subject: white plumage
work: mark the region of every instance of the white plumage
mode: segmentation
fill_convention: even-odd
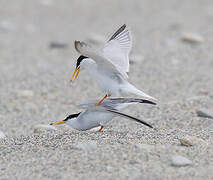
[[[86,130],[96,127],[100,126],[104,126],[115,117],[118,116],[138,122],[151,128],[153,127],[148,123],[144,121],[126,114],[119,111],[125,108],[129,105],[139,103],[143,103],[154,104],[153,102],[145,100],[132,98],[107,98],[102,104],[98,106],[93,106],[98,102],[97,100],[93,101],[90,101],[83,104],[79,105],[79,107],[85,109],[85,110],[79,113],[70,115],[66,118],[64,120],[53,123],[52,124],[52,125],[63,124],[65,123],[75,129],[83,131]]]
[[[76,70],[73,75],[74,80],[78,76],[78,72],[74,79],[75,73],[80,70],[80,67],[84,67],[89,73],[98,83],[102,89],[106,94],[106,95],[99,103],[103,101],[106,97],[111,95],[126,96],[131,94],[140,96],[146,99],[152,100],[156,101],[156,99],[152,97],[141,91],[127,81],[128,76],[127,73],[129,70],[129,54],[131,50],[132,44],[132,40],[130,32],[126,27],[126,25],[121,26],[113,35],[107,43],[100,49],[95,49],[85,43],[86,42],[75,41],[75,48],[82,56],[79,57],[80,61],[77,61]]]

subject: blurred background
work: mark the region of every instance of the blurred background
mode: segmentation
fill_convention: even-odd
[[[213,34],[213,4],[211,0],[201,1],[197,0],[179,1],[172,0],[154,1],[147,0],[130,2],[126,1],[92,1],[40,0],[36,1],[30,0],[9,1],[1,0],[0,13],[0,93],[1,99],[0,116],[4,123],[0,122],[3,129],[7,129],[9,122],[16,132],[16,126],[29,126],[26,122],[34,123],[51,121],[57,118],[62,118],[71,111],[75,111],[75,105],[89,98],[100,98],[103,94],[92,80],[88,77],[86,72],[81,71],[79,78],[71,87],[69,80],[74,70],[75,63],[79,55],[73,47],[74,40],[83,40],[96,45],[102,45],[124,22],[132,30],[133,38],[133,47],[130,58],[131,62],[129,77],[131,82],[138,88],[159,99],[160,103],[211,93],[213,89],[213,80],[212,76],[213,70],[212,52]],[[7,130],[11,135],[11,128]]]
[[[32,135],[34,126],[38,124],[47,124],[62,119],[71,113],[75,113],[81,111],[75,106],[86,100],[91,99],[102,98],[103,94],[95,82],[88,75],[86,71],[81,71],[76,82],[71,85],[69,81],[74,71],[76,61],[79,55],[74,48],[74,40],[82,40],[97,46],[102,46],[118,28],[125,23],[131,30],[133,37],[133,46],[130,56],[130,64],[129,81],[140,89],[159,100],[157,107],[145,106],[130,107],[127,112],[134,116],[155,122],[157,126],[165,130],[156,140],[154,136],[150,135],[145,139],[150,139],[154,143],[168,143],[165,133],[173,129],[176,137],[179,128],[192,133],[198,132],[207,138],[213,138],[209,127],[212,127],[212,121],[198,118],[195,112],[197,108],[213,109],[213,28],[213,0],[136,0],[132,1],[126,0],[95,0],[91,1],[85,0],[18,0],[14,1],[0,0],[0,129],[6,136],[15,137],[22,135]],[[127,132],[138,133],[140,137],[150,131],[143,131],[137,123],[117,119],[109,124],[109,129],[116,132]],[[160,172],[164,172],[167,166],[162,169],[157,166]],[[196,174],[196,169],[190,169],[192,174]],[[207,160],[202,159],[203,164],[210,159],[206,156]],[[202,101],[198,98],[207,98],[207,101]],[[189,104],[188,100],[197,100]],[[207,167],[203,173],[209,172]],[[68,173],[69,168],[64,170]],[[171,144],[177,142],[172,140]],[[85,134],[80,134],[85,138]],[[148,172],[146,168],[143,172]],[[204,167],[200,164],[199,168]]]

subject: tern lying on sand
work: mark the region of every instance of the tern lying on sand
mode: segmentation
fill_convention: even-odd
[[[102,127],[98,130],[101,131],[106,124],[107,123],[113,118],[117,116],[124,117],[124,118],[132,120],[147,126],[151,128],[153,128],[151,125],[143,120],[136,118],[121,112],[119,111],[121,110],[132,104],[142,103],[155,104],[153,102],[146,100],[131,98],[107,98],[101,105],[97,106],[93,106],[98,102],[97,100],[93,101],[90,101],[80,105],[78,106],[86,110],[79,113],[70,115],[63,120],[52,123],[50,124],[53,125],[63,124],[65,123],[75,129],[83,131],[88,130],[95,127],[101,126]]]

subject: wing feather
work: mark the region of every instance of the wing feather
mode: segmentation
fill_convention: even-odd
[[[119,28],[112,36],[109,40],[100,51],[95,50],[84,42],[76,41],[75,42],[75,49],[81,54],[85,56],[89,57],[94,60],[97,64],[102,65],[109,70],[113,70],[113,72],[121,74],[126,80],[128,77],[127,72],[129,72],[129,54],[131,50],[132,44],[132,39],[130,31],[127,28],[125,24]]]
[[[112,36],[102,49],[103,56],[107,58],[111,63],[113,63],[120,72],[125,73],[129,72],[129,54],[131,50],[132,46],[132,39],[130,31],[127,28],[125,24],[119,28]],[[127,74],[126,75],[128,78]]]
[[[153,102],[148,100],[133,98],[108,98],[104,100],[100,106],[111,109],[118,109],[119,106],[127,107],[126,106],[131,104],[142,103],[155,105],[157,104]],[[87,101],[77,106],[83,109],[86,109],[90,107],[95,107],[93,106],[99,102],[99,100],[91,100]]]
[[[89,111],[92,112],[98,111],[101,112],[107,112],[113,114],[117,116],[124,117],[124,118],[132,120],[138,122],[147,126],[151,128],[153,128],[152,125],[151,125],[147,122],[143,120],[136,118],[127,114],[121,112],[115,109],[110,107],[97,106],[93,106],[88,108],[84,111],[89,112]],[[79,117],[79,120],[80,118],[82,114],[82,112]]]
[[[107,59],[98,51],[94,49],[86,43],[85,42],[75,41],[74,45],[77,52],[94,60],[99,66],[101,68],[107,69],[109,71],[113,73],[122,75],[126,80],[127,76],[124,72],[118,70],[118,69],[112,62]]]
[[[112,36],[109,40],[110,41],[114,39],[120,34],[122,33],[120,32],[124,32],[123,31],[126,27],[125,23],[124,25],[121,26]]]
[[[114,114],[118,116],[124,117],[124,118],[132,120],[138,122],[147,126],[150,128],[152,128],[154,127],[145,121],[134,117],[120,112],[115,110],[109,110],[111,109],[107,110],[109,112]]]

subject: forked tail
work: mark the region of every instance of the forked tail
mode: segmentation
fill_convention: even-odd
[[[127,89],[126,87],[126,91],[130,93],[130,94],[134,94],[142,97],[148,100],[151,100],[156,102],[157,100],[157,99],[151,96],[150,96],[147,94],[138,89],[131,84],[129,82],[129,85]]]

